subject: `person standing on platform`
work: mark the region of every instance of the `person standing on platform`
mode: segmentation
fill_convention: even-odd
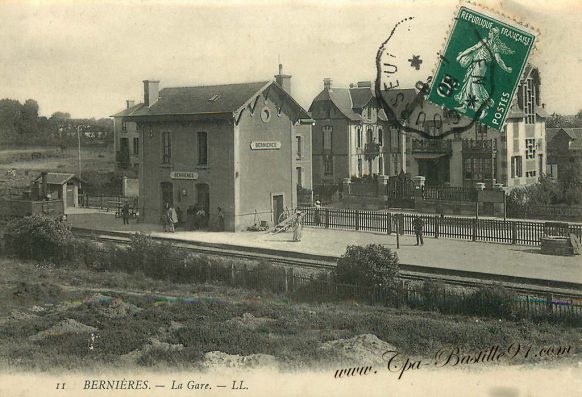
[[[297,242],[301,240],[302,236],[302,229],[303,227],[302,222],[303,214],[299,211],[298,210],[293,221],[293,241]]]
[[[164,229],[164,232],[168,232],[169,230],[169,222],[168,218],[169,208],[169,203],[166,203],[164,206],[161,217],[161,219],[160,219]]]
[[[175,231],[175,226],[178,222],[177,214],[173,206],[174,205],[170,205],[168,209],[167,215],[168,225],[168,231],[172,233],[176,232]]]
[[[123,224],[125,225],[129,225],[129,223],[130,209],[128,201],[126,200],[121,210],[121,214],[123,219]]]
[[[423,245],[423,232],[424,222],[417,214],[413,220],[412,224],[416,237],[416,245]]]
[[[225,225],[224,214],[221,207],[217,207],[217,211],[218,211],[217,215],[217,219],[216,230],[217,231],[221,232],[225,230]]]
[[[186,227],[188,231],[190,231],[194,230],[194,219],[195,211],[194,207],[191,205],[187,208],[186,213]]]
[[[318,199],[315,203],[314,220],[315,226],[319,226],[321,223],[321,203]]]

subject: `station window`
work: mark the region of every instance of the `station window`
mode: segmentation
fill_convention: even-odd
[[[139,155],[139,138],[135,137],[133,139],[133,154],[135,155]]]
[[[162,135],[162,163],[164,164],[168,164],[171,162],[172,150],[171,133],[169,132],[163,132]]]
[[[380,146],[383,146],[383,130],[384,129],[380,128],[378,130],[378,142]]]
[[[361,148],[362,146],[362,128],[360,127],[357,128],[356,141],[356,146],[357,148]]]
[[[208,154],[207,137],[207,133],[205,132],[198,132],[198,165],[207,165],[208,163]]]

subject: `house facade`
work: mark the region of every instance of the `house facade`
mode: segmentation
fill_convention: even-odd
[[[401,170],[404,156],[404,134],[397,130],[390,130],[385,114],[377,101],[370,81],[364,81],[353,84],[348,88],[332,87],[332,79],[325,78],[323,89],[315,98],[308,110],[315,121],[312,134],[313,181],[315,186],[338,184],[345,178],[379,175],[395,175]]]
[[[132,169],[137,173],[139,170],[139,150],[140,146],[139,137],[139,133],[137,129],[137,122],[128,120],[127,116],[140,109],[144,106],[143,103],[135,104],[134,100],[126,100],[126,109],[111,116],[114,121],[114,144],[115,166],[116,170]]]
[[[559,179],[560,175],[560,170],[564,168],[568,163],[578,160],[582,160],[582,128],[548,128],[546,133],[547,141],[547,149],[548,155],[546,171],[548,175]]]
[[[264,220],[272,226],[286,208],[294,208],[297,204],[297,186],[311,187],[310,145],[312,120],[309,115],[289,94],[291,76],[283,75],[281,70],[275,81],[209,86],[166,88],[159,90],[159,81],[144,80],[144,104],[122,117],[135,124],[139,135],[139,151],[140,215],[145,223],[158,223],[166,205],[171,204],[185,214],[187,207],[197,205],[205,209],[209,215],[209,225],[215,225],[218,206],[224,213],[226,231],[237,231]]]
[[[547,159],[545,121],[548,116],[541,102],[541,84],[539,72],[535,67],[527,66],[511,106],[505,125],[502,130],[493,130],[476,123],[469,129],[460,133],[455,133],[438,140],[424,138],[416,134],[406,134],[404,171],[413,176],[425,176],[425,184],[435,186],[446,185],[458,187],[473,187],[479,182],[491,187],[499,183],[509,188],[536,183],[540,175],[545,172]],[[438,121],[430,120],[423,124],[424,131],[438,135],[445,130],[451,130],[454,125],[443,111]],[[415,95],[414,90],[399,90],[405,103]],[[426,102],[427,114],[438,113],[439,109]]]

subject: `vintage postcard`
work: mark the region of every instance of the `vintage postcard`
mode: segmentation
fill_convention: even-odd
[[[525,0],[336,0],[217,0],[100,0],[0,1],[1,86],[0,91],[0,397],[146,396],[482,396],[493,397],[582,396],[582,106],[580,70],[582,1]]]

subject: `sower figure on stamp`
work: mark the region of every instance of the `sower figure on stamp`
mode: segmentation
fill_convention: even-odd
[[[416,237],[416,245],[423,245],[423,232],[424,222],[419,216],[415,216],[412,223],[413,227]]]
[[[487,113],[487,109],[493,105],[490,95],[485,87],[485,79],[488,66],[494,60],[504,72],[511,73],[513,69],[506,65],[500,55],[510,55],[515,53],[499,39],[499,28],[493,27],[489,32],[487,38],[480,41],[471,47],[459,53],[456,59],[462,67],[467,69],[460,92],[454,96],[455,100],[461,105],[457,108],[463,112],[469,107],[476,111],[481,109],[480,119],[485,117]]]

